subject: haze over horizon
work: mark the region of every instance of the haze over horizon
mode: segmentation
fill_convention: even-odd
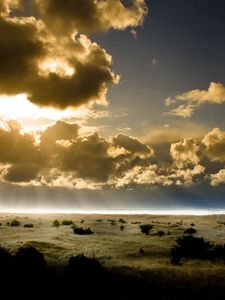
[[[141,209],[223,209],[225,205],[224,197],[225,193],[225,75],[224,71],[225,57],[225,3],[221,0],[164,1],[160,0],[64,0],[1,0],[0,6],[0,210],[49,208],[57,210],[83,209],[88,210]]]

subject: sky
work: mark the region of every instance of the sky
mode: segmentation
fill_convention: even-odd
[[[225,3],[221,0],[129,0],[1,0],[0,8],[0,209],[48,207],[53,208],[95,209],[204,208],[224,207],[225,177],[225,75],[224,71],[225,59]]]

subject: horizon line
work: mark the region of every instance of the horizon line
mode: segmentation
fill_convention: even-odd
[[[47,208],[27,209],[23,209],[0,209],[0,214],[7,214],[11,213],[16,214],[77,214],[100,215],[191,215],[201,216],[214,215],[225,215],[225,209],[184,209],[186,208],[178,209],[122,209],[92,209],[94,210],[86,209],[53,209]]]

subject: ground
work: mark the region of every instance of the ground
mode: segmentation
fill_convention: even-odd
[[[200,236],[216,244],[225,244],[225,215],[201,216],[178,216],[134,215],[92,215],[70,214],[0,214],[0,220],[1,224],[0,229],[0,240],[1,246],[8,248],[12,252],[16,251],[20,246],[27,245],[35,246],[39,251],[43,252],[48,263],[53,264],[65,264],[70,256],[82,253],[88,256],[94,256],[100,259],[109,267],[119,266],[130,267],[143,270],[149,269],[168,268],[174,268],[170,262],[170,254],[171,248],[175,243],[177,238],[183,235],[185,229],[192,227],[197,230],[196,236]],[[53,226],[53,221],[57,219],[61,223],[62,220],[72,220],[75,225],[85,228],[89,227],[95,232],[91,235],[75,235],[72,230],[71,226],[62,225],[57,228]],[[199,266],[211,268],[225,268],[222,263],[209,262],[197,262]],[[140,232],[140,224],[152,224],[153,228],[148,236]],[[15,219],[21,222],[20,226],[11,227],[8,223]],[[26,223],[34,224],[34,228],[23,228]],[[193,267],[193,261],[188,261],[185,264],[187,268],[190,263]],[[159,236],[157,231],[164,231],[165,235]],[[119,219],[123,219],[125,223],[122,223]],[[124,230],[120,229],[123,224]]]

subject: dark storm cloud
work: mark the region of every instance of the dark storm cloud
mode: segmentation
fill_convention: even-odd
[[[147,11],[144,1],[140,0],[133,0],[131,6],[124,6],[121,1],[102,1],[84,0],[50,1],[34,0],[29,2],[20,0],[3,0],[0,5],[0,94],[13,95],[21,93],[25,93],[30,101],[41,106],[53,106],[61,109],[96,103],[103,104],[107,102],[106,94],[109,85],[118,83],[119,78],[111,69],[112,59],[105,50],[81,33],[99,30],[108,30],[109,28],[124,29],[130,26],[137,26],[141,24]]]
[[[41,169],[39,164],[31,163],[26,163],[22,164],[14,164],[6,170],[8,171],[7,172],[3,179],[9,182],[16,183],[24,182],[28,182],[37,178],[38,173],[40,170]]]
[[[44,45],[40,42],[38,31],[38,25],[36,21],[32,19],[29,21],[23,21],[0,18],[0,66],[1,64],[0,73],[0,93],[12,95],[18,93],[27,92],[29,84],[36,73],[38,73],[38,69],[37,64],[39,59],[43,57],[45,53]]]

